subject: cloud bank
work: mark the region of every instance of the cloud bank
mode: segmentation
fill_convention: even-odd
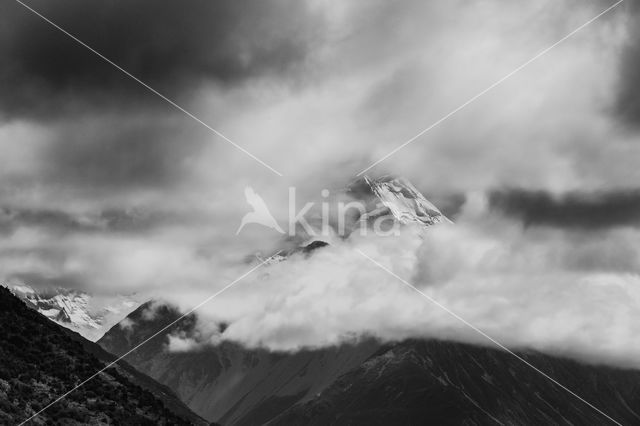
[[[342,243],[317,249],[311,257],[295,256],[286,261],[266,267],[255,276],[247,278],[226,293],[198,310],[197,332],[172,336],[169,350],[196,350],[223,340],[232,340],[250,346],[286,351],[337,344],[366,335],[392,341],[410,337],[437,337],[492,345],[486,339],[388,273],[373,264],[355,250],[361,250],[452,311],[499,341],[513,348],[532,348],[588,361],[638,366],[639,345],[635,344],[640,316],[640,250],[640,228],[619,227],[582,234],[570,228],[560,231],[554,228],[525,226],[519,221],[491,211],[488,198],[480,194],[469,195],[455,225],[436,225],[424,231],[414,226],[404,227],[401,237],[352,236]],[[205,295],[205,291],[179,297],[181,309],[185,309]],[[229,325],[221,334],[217,324],[227,321]]]
[[[268,253],[283,243],[270,232],[251,225],[235,236],[240,219],[248,210],[243,194],[247,184],[264,198],[277,220],[286,224],[288,186],[297,187],[297,206],[319,198],[323,188],[337,195],[357,173],[610,5],[604,1],[477,2],[297,1],[214,2],[122,1],[94,3],[29,1],[30,5],[285,174],[276,176],[14,2],[0,5],[0,53],[6,59],[0,77],[0,280],[23,280],[38,286],[63,285],[101,294],[135,293],[190,307],[242,274],[254,252]],[[637,6],[624,3],[372,170],[403,174],[458,224],[453,228],[435,228],[422,238],[410,233],[397,240],[351,240],[320,251],[315,256],[274,265],[234,290],[203,317],[230,321],[224,335],[247,344],[289,349],[302,345],[331,344],[355,333],[372,333],[389,339],[418,334],[473,339],[353,251],[354,246],[363,249],[508,343],[591,354],[594,359],[628,360],[637,354],[631,337],[638,269],[637,216],[640,147],[636,123]]]

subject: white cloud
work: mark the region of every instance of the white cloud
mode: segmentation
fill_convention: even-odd
[[[122,319],[118,324],[119,327],[127,332],[132,331],[135,325],[135,321],[128,317]]]
[[[168,336],[168,341],[167,345],[166,350],[173,353],[187,352],[192,351],[200,347],[199,343],[193,338],[186,337],[172,334]]]

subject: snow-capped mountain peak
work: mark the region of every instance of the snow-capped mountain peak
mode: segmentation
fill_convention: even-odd
[[[373,193],[380,201],[385,208],[401,223],[405,224],[413,222],[422,224],[428,226],[438,223],[452,223],[434,204],[429,201],[406,179],[402,177],[386,176],[376,179],[365,176],[364,179]],[[380,213],[378,211],[368,213],[367,218]]]
[[[264,263],[268,266],[287,260],[292,254],[299,253],[308,257],[318,249],[330,245],[338,244],[343,240],[348,238],[355,230],[371,226],[375,227],[381,225],[375,223],[375,219],[382,219],[382,227],[386,226],[391,222],[402,224],[417,223],[420,227],[424,228],[441,223],[453,223],[432,203],[404,177],[388,175],[375,179],[368,176],[354,180],[344,188],[336,199],[343,203],[342,195],[347,195],[350,201],[355,200],[359,211],[351,216],[348,208],[344,208],[344,205],[338,206],[338,211],[342,211],[343,216],[332,224],[325,226],[323,217],[323,224],[316,229],[322,228],[322,232],[312,235],[307,234],[305,230],[300,234],[281,242],[280,249],[276,254],[269,258],[260,252],[247,256],[247,262],[253,262]]]
[[[72,323],[78,326],[94,328],[99,328],[99,324],[87,312],[87,305],[89,297],[86,293],[63,290],[55,290],[55,293],[49,295],[39,294],[32,288],[26,285],[22,284],[12,286],[13,293],[19,297],[35,306],[40,313],[57,322],[62,323]]]
[[[92,296],[84,292],[59,288],[49,290],[45,292],[38,292],[28,285],[21,283],[9,287],[13,294],[20,298],[36,310],[51,320],[82,335],[89,340],[95,341],[101,337],[103,333],[137,307],[139,303],[124,297],[116,297],[117,300],[111,300],[107,306],[97,302]]]

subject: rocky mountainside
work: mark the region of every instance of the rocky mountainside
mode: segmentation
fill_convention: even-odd
[[[113,355],[75,333],[56,324],[25,304],[4,287],[0,287],[0,370],[0,425],[15,425],[25,421],[57,398],[116,359]],[[204,425],[209,424],[189,410],[169,389],[136,370],[124,362],[120,362],[97,376],[31,420],[30,424],[82,425],[87,424],[187,425],[191,424]]]
[[[426,424],[449,425],[603,425],[615,423],[506,352],[465,344],[432,340],[426,341],[413,340],[385,346],[359,366],[341,377],[325,390],[309,401],[296,403],[267,424],[272,425],[422,425]],[[640,424],[640,371],[623,370],[600,366],[585,365],[574,361],[536,353],[520,353],[525,359],[603,411],[617,422],[627,425]]]
[[[59,288],[53,288],[46,291],[37,291],[33,288],[25,284],[17,284],[9,286],[13,294],[24,300],[28,305],[58,324],[77,332],[89,340],[96,341],[110,328],[121,320],[140,304],[131,298],[120,296],[111,297],[106,300],[100,300],[84,292]]]

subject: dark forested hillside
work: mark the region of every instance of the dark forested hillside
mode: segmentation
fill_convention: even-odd
[[[19,424],[72,388],[104,367],[109,360],[113,358],[96,345],[54,323],[27,306],[4,287],[0,288],[0,424],[5,425]],[[170,391],[123,363],[108,369],[33,419],[30,424],[56,425],[105,424],[168,425],[207,424],[174,398]]]

